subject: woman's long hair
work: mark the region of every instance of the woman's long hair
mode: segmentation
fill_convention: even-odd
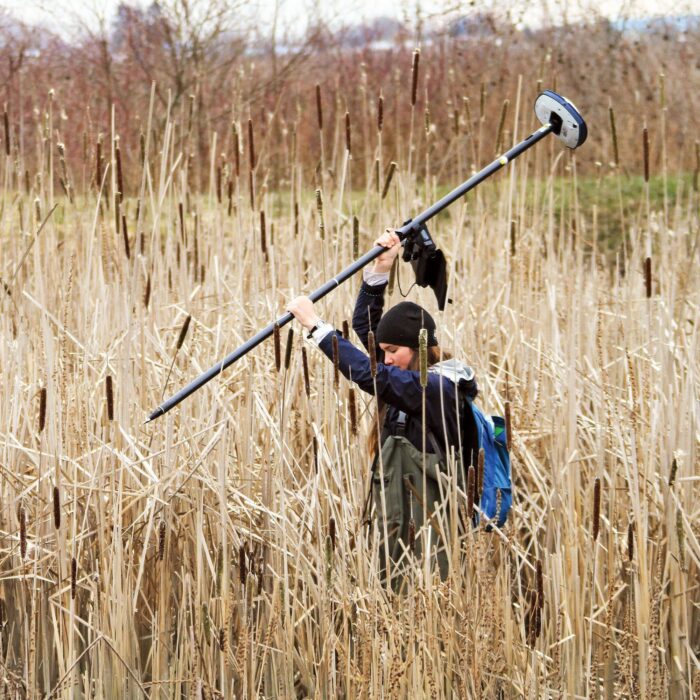
[[[368,447],[370,455],[373,461],[378,451],[381,434],[386,416],[387,405],[378,398],[378,414],[373,414],[372,419],[370,433],[368,439]],[[427,348],[427,356],[428,366],[432,366],[442,361],[452,359],[452,355],[448,351],[441,350],[439,346],[432,346]],[[419,353],[417,349],[413,349],[413,355],[408,367],[409,370],[419,370]]]

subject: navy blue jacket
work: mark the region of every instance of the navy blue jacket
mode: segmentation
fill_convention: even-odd
[[[377,371],[375,381],[371,375],[369,356],[335,331],[338,338],[339,368],[345,377],[352,380],[364,391],[373,395],[375,383],[378,397],[388,405],[382,435],[382,442],[390,435],[398,434],[397,420],[400,410],[406,414],[405,437],[419,450],[423,450],[422,409],[423,394],[419,371],[405,370],[383,363],[383,353],[377,345]],[[456,387],[451,380],[438,374],[428,373],[428,382],[425,389],[426,437],[426,452],[433,453],[437,451],[427,435],[429,430],[437,440],[439,450],[446,454],[452,444],[458,451],[459,437],[455,399]],[[354,329],[366,349],[369,330],[375,332],[383,311],[386,284],[371,286],[363,282],[357,298],[352,323]],[[319,347],[332,360],[332,332],[321,340]]]

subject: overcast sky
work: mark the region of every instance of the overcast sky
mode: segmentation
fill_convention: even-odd
[[[277,0],[282,24],[303,29],[307,17],[321,14],[325,20],[337,24],[342,22],[354,23],[384,15],[411,20],[415,18],[417,7],[425,18],[449,8],[482,9],[493,7],[501,14],[507,6],[515,9],[512,16],[523,19],[526,24],[538,24],[546,14],[555,21],[559,20],[565,7],[569,19],[582,18],[592,11],[614,18],[621,16],[648,16],[662,14],[700,13],[700,0],[571,0],[465,0],[306,0]],[[99,16],[111,18],[120,0],[0,0],[0,5],[22,20],[31,23],[44,23],[61,33],[68,33],[76,19],[94,26]],[[258,0],[258,6],[263,5],[263,10],[256,13],[257,17],[271,21],[276,0]],[[128,4],[148,6],[149,0],[134,0]],[[265,25],[259,25],[265,35]],[[255,3],[249,2],[248,7],[253,8]]]

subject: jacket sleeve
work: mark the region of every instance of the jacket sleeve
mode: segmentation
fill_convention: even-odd
[[[338,336],[339,368],[345,377],[353,381],[365,392],[374,395],[376,382],[376,395],[385,402],[411,415],[421,416],[424,391],[420,385],[420,375],[418,371],[404,370],[378,361],[376,379],[372,379],[369,357],[337,332],[329,334],[320,341],[319,348],[332,360],[332,338],[334,334]],[[439,415],[446,390],[448,396],[454,396],[453,384],[450,380],[429,372],[427,385],[425,390],[426,412],[432,415]]]
[[[353,329],[366,349],[368,348],[368,335],[370,330],[375,332],[378,324],[383,312],[384,304],[384,294],[388,284],[370,285],[363,281],[360,288],[356,301],[355,308],[353,313],[352,324]]]

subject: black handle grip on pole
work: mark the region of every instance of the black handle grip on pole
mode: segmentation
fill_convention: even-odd
[[[515,158],[553,131],[553,124],[548,122],[463,183],[413,219],[407,224],[395,230],[402,242],[414,228],[418,228]],[[149,416],[147,423],[164,414],[273,334],[275,326],[282,327],[294,318],[291,313],[287,313],[263,329],[235,350],[160,405]],[[318,301],[380,255],[386,250],[382,245],[374,248],[355,261],[323,285],[308,295],[313,302]]]

